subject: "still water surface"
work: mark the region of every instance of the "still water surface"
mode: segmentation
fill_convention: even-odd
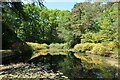
[[[31,62],[32,62],[36,63],[41,62],[48,65],[48,68],[53,70],[54,72],[59,71],[63,72],[64,75],[71,79],[80,78],[105,78],[109,80],[112,80],[114,78],[118,78],[118,71],[120,71],[116,66],[112,66],[108,64],[106,64],[104,60],[101,59],[96,57],[97,58],[87,56],[82,53],[65,52],[47,52],[46,55],[42,55],[38,57],[31,60]]]

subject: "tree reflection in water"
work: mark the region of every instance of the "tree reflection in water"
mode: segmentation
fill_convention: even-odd
[[[79,78],[104,78],[109,79],[109,80],[114,78],[118,78],[118,68],[113,66],[108,65],[99,61],[99,60],[84,56],[84,55],[80,57],[81,56],[77,57],[74,55],[77,53],[67,52],[66,55],[62,55],[58,54],[62,52],[55,52],[57,53],[56,55],[52,55],[52,53],[46,54],[48,55],[40,56],[32,60],[31,62],[40,62],[45,61],[42,63],[47,64],[48,64],[50,69],[51,69],[55,72],[58,71],[62,71],[60,72],[64,73],[65,76],[69,77],[69,78],[74,80],[76,77],[76,79]]]

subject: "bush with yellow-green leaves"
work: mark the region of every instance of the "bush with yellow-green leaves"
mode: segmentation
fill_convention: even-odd
[[[51,43],[49,46],[49,48],[60,49],[67,49],[68,48],[68,44],[66,43]]]
[[[83,48],[83,50],[87,50],[88,51],[92,49],[94,47],[95,43],[84,43]]]
[[[90,51],[93,47],[95,44],[96,43],[80,43],[82,44],[77,44],[74,46],[74,50],[78,52]]]
[[[95,54],[107,56],[114,55],[112,54],[116,55],[118,50],[118,48],[117,44],[118,46],[117,42],[108,42],[106,43],[84,43],[76,44],[74,47],[74,51],[77,52],[87,52],[87,51],[92,54]]]
[[[118,48],[118,42],[109,42],[107,46],[108,46],[111,51],[115,49],[116,48]]]
[[[96,43],[92,49],[91,48],[91,53],[96,54],[98,54],[103,55],[101,54],[108,52],[106,51],[110,51],[108,48],[99,43],[97,43],[97,45]]]
[[[48,45],[45,43],[42,44],[30,42],[25,42],[31,47],[32,47],[33,50],[37,50],[46,49],[48,48]]]

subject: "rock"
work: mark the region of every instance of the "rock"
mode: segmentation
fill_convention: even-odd
[[[24,67],[27,68],[29,68],[29,66]]]
[[[58,73],[55,75],[58,76],[60,74]]]
[[[65,76],[64,76],[60,76],[67,79],[69,78]]]
[[[0,67],[3,67],[5,65],[0,65]]]
[[[55,76],[51,76],[48,78],[53,79],[54,79]]]
[[[62,75],[64,74],[60,72],[59,74]]]
[[[41,65],[39,63],[39,66],[36,65],[36,66],[32,63],[33,64],[23,63],[19,63],[15,64],[5,65],[1,66],[4,67],[9,68],[7,67],[11,68],[11,66],[14,68],[5,71],[1,71],[0,73],[0,75],[1,73],[0,78],[40,78],[49,79],[56,80],[61,79],[65,80],[63,79],[68,79],[68,77],[64,76],[63,73],[62,73],[59,71],[58,70],[55,74],[53,71],[54,70],[49,70],[47,69],[48,65],[45,65],[46,67],[45,69],[44,65]],[[13,69],[16,68],[18,69]],[[3,69],[2,67],[1,69]]]

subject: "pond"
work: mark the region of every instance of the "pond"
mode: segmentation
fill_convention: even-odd
[[[105,63],[105,61],[98,58],[92,57],[85,55],[83,54],[85,53],[76,53],[72,52],[68,51],[70,52],[46,52],[46,55],[42,55],[31,60],[28,62],[34,62],[32,63],[38,64],[40,62],[48,65],[49,69],[51,69],[55,72],[60,71],[71,80],[73,80],[79,78],[105,78],[109,80],[112,80],[114,78],[118,78],[118,73],[119,69],[118,68],[114,66],[110,66],[110,65]]]

